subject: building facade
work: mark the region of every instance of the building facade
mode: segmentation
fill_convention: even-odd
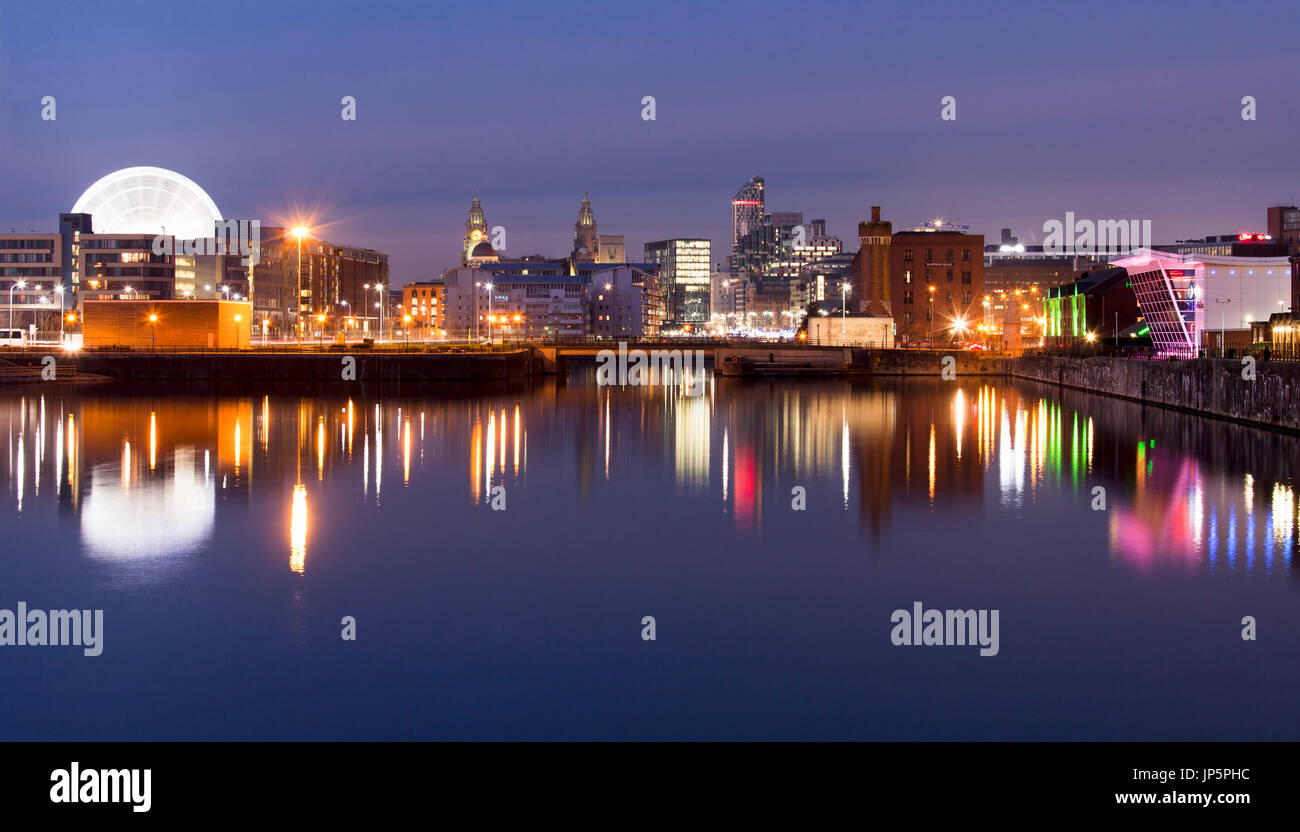
[[[657,272],[625,265],[593,274],[587,286],[587,304],[589,315],[589,334],[597,337],[615,339],[657,335],[664,321],[665,309],[664,295],[659,285]]]
[[[445,285],[440,281],[412,282],[403,286],[400,312],[404,319],[409,316],[410,326],[423,330],[433,329],[440,332],[445,330]]]
[[[973,329],[984,317],[984,299],[983,236],[944,226],[918,228],[894,233],[890,247],[890,300],[899,339],[905,342],[932,341]]]
[[[645,261],[658,265],[658,275],[666,295],[666,325],[673,328],[706,326],[710,319],[710,241],[706,239],[688,238],[677,238],[645,243]]]
[[[1112,264],[1127,270],[1145,323],[1149,327],[1153,348],[1160,357],[1190,358],[1198,356],[1203,348],[1216,354],[1225,350],[1229,340],[1228,332],[1248,332],[1253,322],[1266,321],[1274,314],[1284,311],[1291,298],[1291,263],[1287,257],[1174,254],[1155,250],[1140,250],[1131,256],[1115,260]]]

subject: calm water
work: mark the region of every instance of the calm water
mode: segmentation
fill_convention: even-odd
[[[1295,568],[1297,439],[1044,386],[1002,380],[748,383],[719,379],[699,398],[668,388],[600,389],[580,370],[574,378],[503,388],[285,390],[281,389],[27,388],[0,393],[7,459],[0,462],[0,607],[104,609],[104,654],[87,658],[79,648],[0,647],[0,738],[81,739],[290,738],[1300,738],[1300,586]],[[890,614],[919,600],[928,607],[1000,609],[1000,654],[982,658],[974,647],[893,647]],[[1240,620],[1256,616],[1259,640],[1242,641]],[[1107,489],[1108,510],[1091,511],[1092,487]],[[340,639],[342,616],[356,617],[357,640]],[[642,641],[642,616],[656,617],[657,640]],[[806,488],[807,510],[791,510],[793,487]],[[505,486],[506,511],[491,510],[494,487]]]

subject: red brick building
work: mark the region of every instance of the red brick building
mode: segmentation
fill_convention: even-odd
[[[400,312],[404,319],[408,314],[411,318],[411,326],[422,328],[434,328],[445,331],[445,283],[429,281],[406,284],[402,290],[402,300]]]
[[[912,230],[894,233],[890,249],[890,305],[900,341],[946,340],[952,337],[954,327],[959,328],[959,337],[972,331],[985,317],[985,292],[983,257],[984,235],[969,234],[943,226],[933,230]]]

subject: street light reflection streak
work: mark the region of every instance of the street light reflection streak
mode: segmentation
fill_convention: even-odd
[[[290,568],[292,572],[303,575],[305,568],[306,542],[308,523],[308,512],[305,485],[298,483],[293,488],[291,511],[291,522],[290,527],[291,547]]]
[[[477,503],[479,492],[479,474],[481,469],[482,453],[482,426],[480,421],[476,420],[472,429],[471,444],[471,492]]]
[[[404,422],[403,453],[403,470],[404,478],[403,482],[404,486],[409,485],[410,473],[411,445],[411,429],[409,417]]]
[[[487,453],[486,462],[483,471],[483,494],[485,500],[490,496],[491,482],[491,475],[495,467],[496,439],[496,418],[495,411],[489,410],[489,416],[486,449]]]
[[[62,492],[63,462],[64,454],[63,450],[64,446],[64,439],[63,420],[61,417],[56,424],[55,461],[56,469],[55,473],[56,489],[56,496],[61,496]]]
[[[76,434],[75,417],[71,412],[68,416],[67,443],[67,460],[69,492],[74,502],[78,501],[79,497],[78,489],[79,483],[79,478],[76,455]]]

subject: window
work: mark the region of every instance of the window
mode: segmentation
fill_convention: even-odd
[[[949,248],[946,252],[946,261],[951,262],[953,259],[953,250]]]
[[[929,262],[933,260],[933,249],[927,249],[925,253],[926,261]]]
[[[971,262],[971,249],[966,249],[962,251],[962,262]]]
[[[946,278],[947,282],[953,282],[953,269],[949,268],[950,269],[946,269]]]
[[[925,271],[925,277],[926,283],[933,283],[932,272],[928,267]]]
[[[904,262],[913,262],[913,251],[909,249],[905,249],[903,258]]]
[[[964,304],[969,305],[972,303],[972,293],[969,291],[963,291],[962,296],[962,301]]]
[[[912,284],[912,273],[910,269],[904,271],[904,280],[905,284]]]
[[[961,283],[965,285],[970,285],[972,282],[972,271],[963,270],[962,273]]]

